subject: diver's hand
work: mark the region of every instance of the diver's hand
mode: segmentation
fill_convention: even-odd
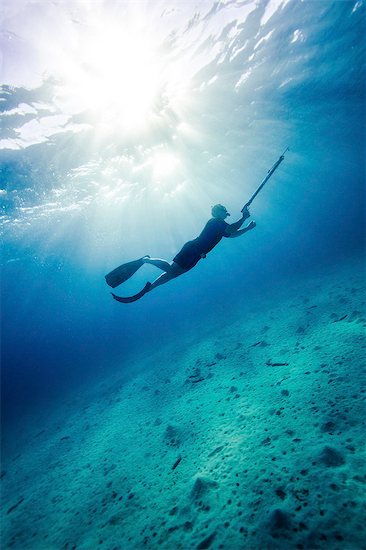
[[[248,224],[247,229],[248,230],[250,230],[255,228],[256,226],[256,222],[254,221],[252,221]]]
[[[245,206],[242,211],[243,218],[246,219],[250,217],[250,213],[248,209],[248,206]]]

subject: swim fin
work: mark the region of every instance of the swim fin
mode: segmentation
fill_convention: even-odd
[[[143,259],[151,256],[145,256],[137,260],[126,263],[121,265],[106,275],[105,279],[108,285],[114,288],[127,280],[144,264]]]
[[[130,303],[135,301],[139,299],[146,294],[151,286],[151,282],[147,282],[145,286],[140,292],[133,296],[129,297],[121,297],[116,295],[112,293],[113,298],[117,301],[123,303]]]

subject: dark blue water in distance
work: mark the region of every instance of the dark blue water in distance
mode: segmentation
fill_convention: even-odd
[[[3,23],[5,56],[2,98],[3,125],[1,146],[3,247],[2,252],[2,400],[4,423],[66,393],[69,387],[99,377],[110,369],[126,369],[127,359],[136,354],[151,354],[193,324],[198,332],[214,317],[227,315],[239,301],[245,309],[246,297],[322,266],[346,262],[348,258],[362,254],[365,232],[365,157],[364,2],[289,2],[271,4],[239,2],[177,4],[168,16],[164,3],[146,4],[136,28],[156,22],[134,60],[136,40],[131,43],[128,63],[122,53],[122,74],[118,74],[118,41],[101,44],[100,56],[113,52],[97,99],[83,101],[97,80],[73,77],[68,62],[79,39],[81,51],[74,70],[82,71],[85,42],[101,29],[95,24],[98,13],[109,21],[126,13],[134,23],[138,5],[99,4],[93,16],[77,4],[47,8],[42,4],[6,8]],[[197,236],[209,217],[212,204],[222,202],[232,214],[228,222],[238,220],[242,206],[287,145],[286,159],[250,208],[258,228],[239,239],[222,241],[193,271],[129,306],[112,301],[103,275],[118,264],[148,254],[170,260],[185,242]],[[65,35],[57,39],[53,54],[39,53],[50,35],[38,36],[35,20],[43,10],[51,25],[58,16]],[[127,86],[154,86],[151,99],[109,93],[108,86],[124,88],[124,79],[133,79]],[[126,286],[125,294],[136,291],[159,272],[144,266]],[[58,59],[63,38],[75,41]],[[149,74],[135,78],[133,65]],[[132,118],[124,125],[125,110],[132,108]],[[91,73],[105,67],[99,58]],[[143,120],[133,118],[140,109],[144,110]],[[147,49],[150,38],[154,52]],[[19,55],[27,58],[17,65]],[[82,90],[68,88],[84,85]]]

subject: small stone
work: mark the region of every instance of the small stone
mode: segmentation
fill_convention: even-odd
[[[176,427],[171,425],[168,425],[165,432],[165,438],[167,445],[174,447],[179,447],[181,444],[181,436],[179,428]]]
[[[214,532],[206,538],[200,543],[198,544],[197,549],[197,550],[201,550],[208,549],[211,545],[215,537],[216,533]]]
[[[218,483],[201,477],[197,477],[194,483],[193,487],[191,491],[191,500],[196,503],[202,499],[211,488],[218,488]]]
[[[320,454],[320,461],[327,467],[338,467],[344,464],[345,460],[341,452],[334,448],[327,446],[325,446]]]
[[[291,516],[286,512],[278,508],[274,510],[271,514],[269,522],[271,531],[274,532],[282,530],[290,530],[292,526]]]
[[[334,422],[333,421],[329,421],[325,423],[321,426],[321,431],[324,432],[333,432],[336,426]]]

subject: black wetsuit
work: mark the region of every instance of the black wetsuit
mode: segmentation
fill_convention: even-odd
[[[174,257],[173,261],[177,263],[181,267],[188,270],[195,266],[201,258],[206,256],[205,255],[209,252],[218,244],[223,237],[230,237],[226,229],[230,226],[223,220],[212,217],[207,223],[199,236],[195,239],[186,243],[178,254]]]

